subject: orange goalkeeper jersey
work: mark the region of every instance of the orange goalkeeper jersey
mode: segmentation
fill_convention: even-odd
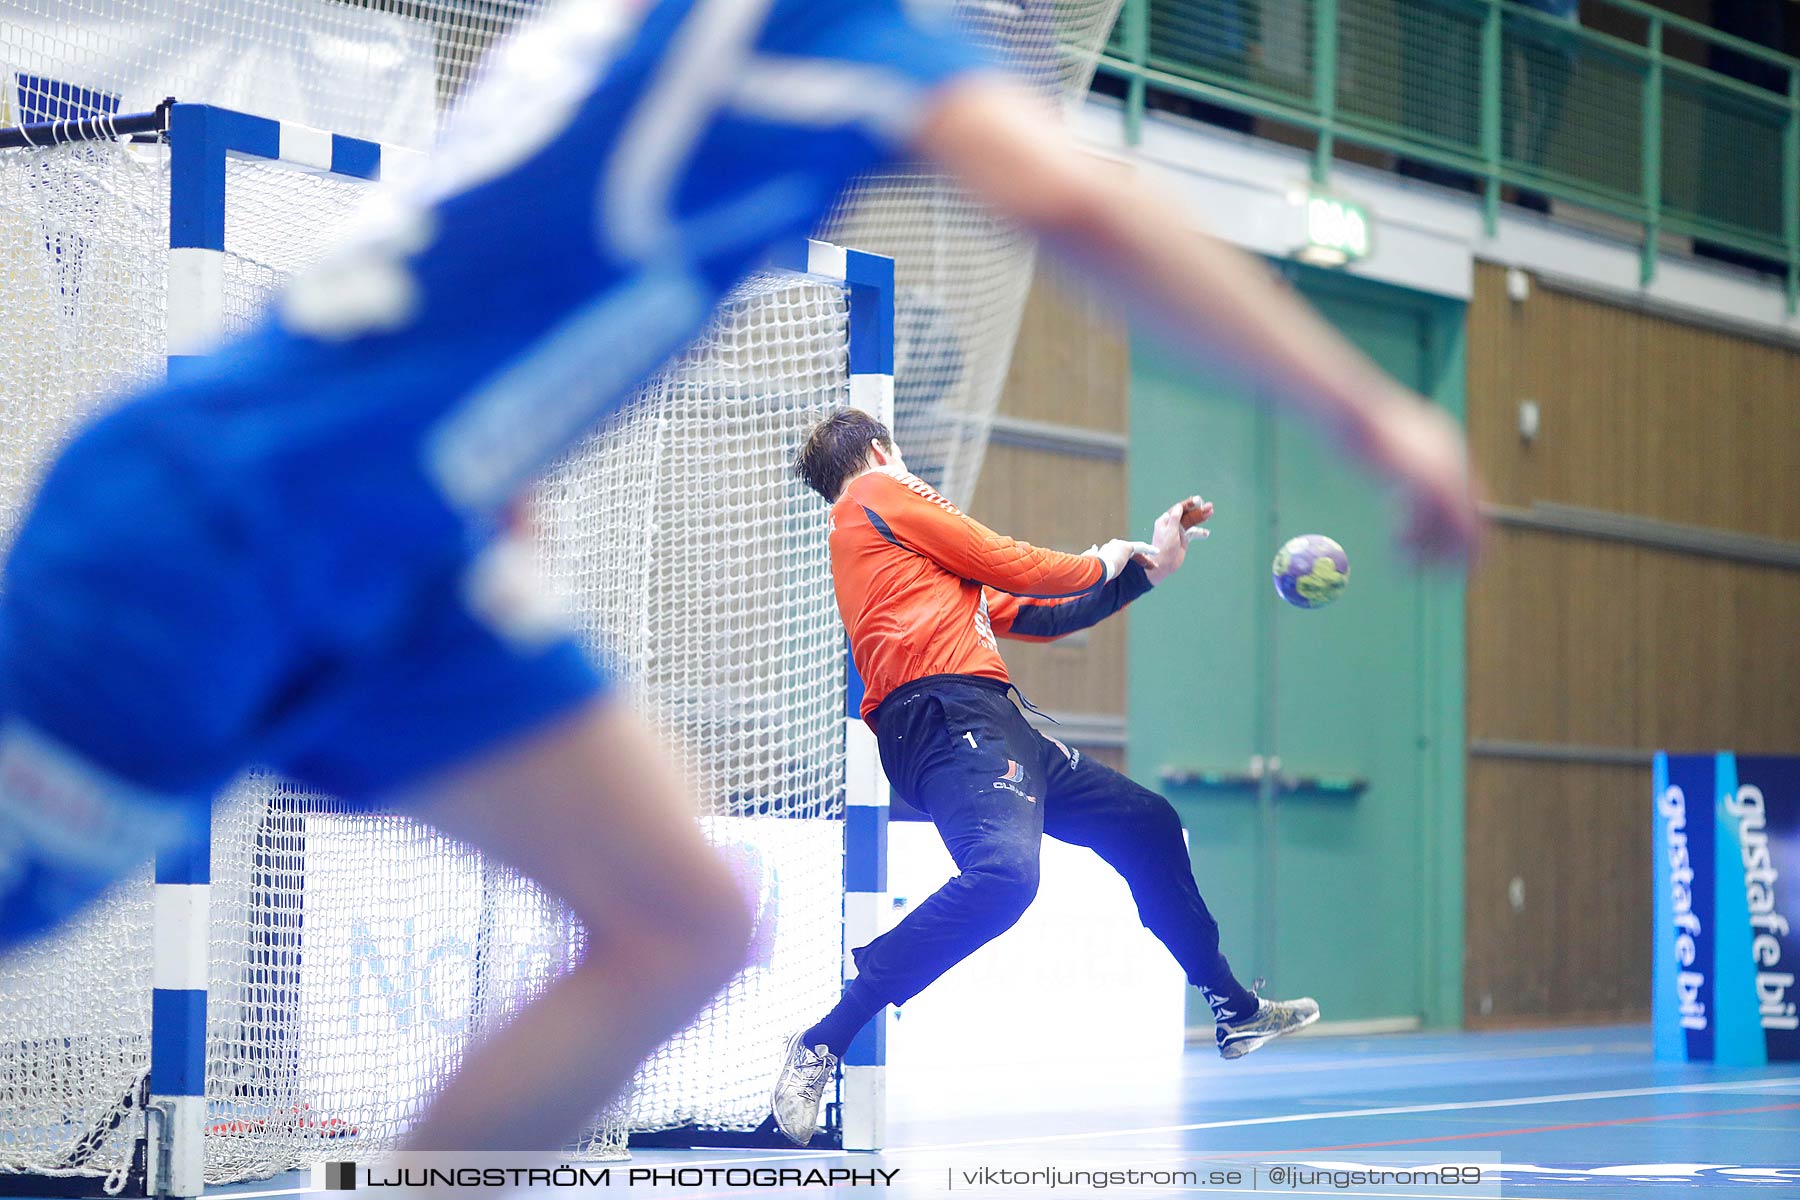
[[[876,470],[855,478],[832,509],[829,546],[837,602],[865,690],[860,712],[873,725],[873,711],[895,688],[928,675],[957,674],[1009,680],[995,637],[1049,641],[1107,616],[1151,587],[1142,568],[1134,564],[1109,583],[1097,558],[1042,549],[998,534],[965,515],[920,479],[909,474]]]

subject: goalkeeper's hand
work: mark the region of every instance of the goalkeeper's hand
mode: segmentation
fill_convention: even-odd
[[[1156,567],[1159,555],[1158,548],[1152,544],[1122,539],[1113,539],[1104,544],[1092,547],[1084,553],[1100,559],[1105,571],[1105,581],[1109,582],[1116,578],[1127,564],[1135,560],[1152,569]]]
[[[1156,519],[1151,543],[1155,550],[1154,561],[1145,561],[1149,582],[1153,585],[1159,584],[1183,564],[1189,541],[1209,535],[1202,525],[1212,514],[1214,505],[1195,494],[1177,502]]]

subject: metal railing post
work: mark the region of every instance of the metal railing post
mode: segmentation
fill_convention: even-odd
[[[1448,148],[1405,112],[1389,118],[1359,111],[1350,123],[1339,122],[1339,90],[1353,64],[1345,55],[1344,0],[1306,0],[1311,79],[1296,90],[1256,85],[1234,68],[1220,66],[1156,23],[1167,13],[1174,21],[1197,0],[1121,0],[1120,23],[1099,68],[1125,82],[1124,131],[1128,144],[1140,144],[1147,119],[1149,87],[1316,134],[1308,171],[1315,187],[1328,183],[1338,140],[1404,157],[1423,157],[1478,178],[1485,234],[1495,236],[1508,184],[1520,184],[1641,225],[1640,286],[1651,286],[1660,268],[1662,230],[1669,221],[1690,232],[1679,204],[1673,217],[1667,211],[1663,166],[1692,150],[1695,123],[1666,124],[1669,82],[1771,103],[1770,119],[1780,115],[1781,224],[1773,229],[1724,213],[1704,212],[1701,223],[1732,244],[1760,245],[1783,264],[1787,312],[1800,317],[1800,61],[1634,0],[1583,0],[1642,17],[1643,40],[1597,28],[1581,28],[1529,8],[1509,9],[1505,0],[1400,0],[1412,4],[1457,4],[1465,30],[1477,34],[1478,79],[1461,81],[1478,89],[1476,145]],[[1546,131],[1524,129],[1523,112],[1509,112],[1509,87],[1521,53],[1570,55],[1566,41],[1582,53],[1600,55],[1618,71],[1587,79],[1586,102],[1604,107],[1611,120],[1629,117],[1631,76],[1637,76],[1640,167],[1636,186],[1607,170],[1597,177],[1573,163],[1572,177],[1550,172],[1535,144]],[[1667,53],[1671,33],[1781,66],[1788,73],[1785,98]]]
[[[1128,81],[1125,114],[1127,143],[1134,146],[1140,143],[1146,103],[1146,80],[1144,72],[1148,64],[1149,34],[1149,0],[1125,0],[1123,18],[1125,25],[1125,50],[1134,70]]]
[[[1496,234],[1501,192],[1501,164],[1503,133],[1502,65],[1503,61],[1502,10],[1501,0],[1488,0],[1482,28],[1480,74],[1480,145],[1486,172],[1483,193],[1483,215],[1485,232],[1490,238]]]
[[[1316,0],[1314,10],[1313,66],[1314,84],[1314,103],[1321,121],[1312,166],[1313,182],[1322,186],[1328,181],[1333,152],[1336,114],[1339,0]]]
[[[1647,45],[1650,56],[1642,103],[1641,185],[1645,207],[1645,234],[1640,263],[1640,285],[1649,286],[1656,272],[1662,217],[1661,171],[1662,167],[1663,23],[1660,17],[1652,16],[1649,21]]]
[[[1789,67],[1788,104],[1784,132],[1782,193],[1783,213],[1783,235],[1786,258],[1786,313],[1792,317],[1800,308],[1800,68]]]

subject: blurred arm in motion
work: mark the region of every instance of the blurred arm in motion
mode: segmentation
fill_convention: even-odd
[[[1155,326],[1204,369],[1227,361],[1254,374],[1282,399],[1315,420],[1377,472],[1402,487],[1410,516],[1403,540],[1422,558],[1468,559],[1476,546],[1479,518],[1461,430],[1451,418],[1390,378],[1245,253],[1199,231],[1167,198],[1133,178],[1101,169],[1022,88],[991,77],[972,76],[942,90],[917,134],[915,150],[947,168],[992,207],[1038,233],[1048,245],[1091,277],[1122,290],[1135,316]]]

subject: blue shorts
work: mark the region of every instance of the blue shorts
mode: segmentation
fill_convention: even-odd
[[[58,460],[11,552],[0,597],[0,949],[97,894],[132,864],[204,827],[205,809],[220,788],[248,766],[267,766],[355,805],[367,805],[494,747],[609,691],[607,679],[566,634],[509,635],[466,603],[474,554],[453,558],[419,580],[387,629],[340,631],[325,612],[297,610],[278,587],[281,539],[263,530],[252,540],[227,510],[208,503],[127,408],[89,430]],[[124,840],[138,841],[122,861],[64,840],[42,822],[45,795],[66,796],[72,825],[120,826]],[[152,819],[158,809],[176,815],[174,826]]]

